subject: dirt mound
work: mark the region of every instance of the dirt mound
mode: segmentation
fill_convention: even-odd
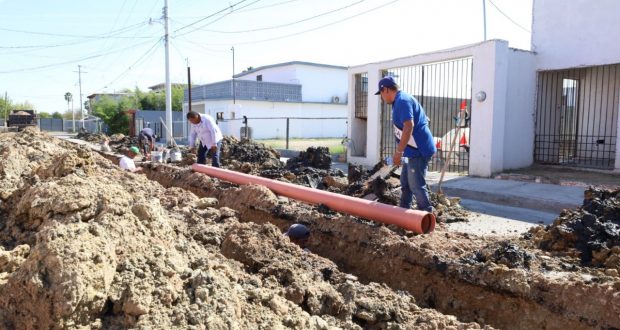
[[[414,328],[434,329],[455,328],[480,328],[476,323],[461,323],[453,317],[417,307],[409,294],[395,291],[384,285],[360,283],[354,276],[344,274],[330,261],[304,252],[289,242],[274,225],[239,224],[243,214],[226,206],[243,200],[247,204],[268,210],[281,202],[269,191],[257,186],[229,189],[229,200],[223,203],[214,198],[199,198],[187,190],[174,187],[166,188],[142,175],[125,172],[96,153],[27,129],[23,132],[0,134],[0,212],[0,329],[71,328],[107,329],[145,328],[190,329],[267,329],[288,327],[300,329],[363,329]],[[193,187],[215,193],[225,187],[216,181],[194,173]]]
[[[109,137],[106,134],[102,133],[91,133],[87,131],[79,131],[77,135],[76,136],[77,139],[79,139],[94,143],[99,143],[103,141],[104,139],[108,139],[109,141]]]
[[[253,168],[264,169],[281,168],[280,156],[278,152],[272,148],[268,147],[263,144],[255,143],[246,140],[240,141],[231,136],[225,136],[222,142],[222,162],[226,165],[230,165],[235,161],[239,163],[235,164],[238,168],[243,163],[249,163]]]
[[[620,269],[620,190],[605,190],[590,188],[584,192],[585,199],[582,207],[574,210],[566,210],[555,220],[553,224],[544,228],[538,227],[532,230],[533,239],[539,247],[545,250],[578,255],[584,265]]]
[[[286,169],[292,169],[302,167],[311,167],[321,169],[329,170],[331,167],[331,162],[332,162],[328,147],[308,147],[306,151],[301,151],[297,157],[294,157],[287,160]]]

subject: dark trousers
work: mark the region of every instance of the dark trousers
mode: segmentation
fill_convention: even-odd
[[[220,167],[221,142],[221,141],[216,144],[217,148],[218,149],[214,152],[216,153],[211,152],[209,147],[203,146],[202,141],[200,144],[197,153],[197,163],[200,164],[206,164],[206,160],[208,156],[212,158],[212,166],[215,167]]]

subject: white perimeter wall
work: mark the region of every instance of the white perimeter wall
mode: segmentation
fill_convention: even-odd
[[[257,75],[262,75],[262,81],[269,82],[292,83],[302,85],[302,100],[305,102],[320,102],[331,103],[334,96],[338,96],[339,103],[346,104],[347,98],[347,70],[345,69],[298,64],[269,68],[252,73],[239,78],[243,80],[256,80]]]
[[[526,52],[517,52],[509,49],[506,41],[492,40],[486,42],[425,54],[351,67],[349,71],[349,94],[354,100],[355,74],[368,73],[368,117],[366,121],[355,119],[355,102],[350,102],[348,108],[349,121],[353,123],[350,127],[348,134],[358,148],[365,148],[365,153],[357,151],[357,157],[349,151],[348,160],[352,163],[372,166],[380,160],[380,98],[374,94],[382,69],[400,67],[445,61],[467,57],[473,57],[473,67],[472,96],[483,90],[487,96],[485,101],[479,102],[473,97],[471,106],[470,161],[469,174],[475,176],[487,177],[506,168],[529,166],[532,162],[533,143],[534,133],[533,118],[535,99],[535,71],[533,54]]]
[[[346,136],[347,130],[347,107],[343,104],[297,103],[253,101],[239,101],[234,105],[228,100],[218,101],[199,102],[196,104],[192,103],[193,110],[210,115],[215,118],[218,112],[224,112],[224,121],[220,121],[219,125],[225,135],[231,135],[239,138],[242,125],[242,119],[244,115],[248,117],[248,126],[251,130],[253,139],[270,139],[277,138],[284,139],[286,135],[286,117],[289,117],[289,138],[341,138]],[[316,119],[293,119],[295,118],[318,118]]]
[[[534,0],[533,11],[532,50],[537,53],[539,70],[558,69],[585,66],[620,63],[620,1],[616,0]]]

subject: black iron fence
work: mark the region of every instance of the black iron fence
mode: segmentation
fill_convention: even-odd
[[[615,165],[617,129],[620,93],[620,64],[601,66],[539,72],[538,81],[534,158],[537,163],[608,169],[613,169]]]
[[[402,90],[414,96],[423,107],[430,122],[430,126],[438,151],[429,165],[429,171],[441,171],[444,165],[447,165],[447,171],[465,173],[469,170],[470,133],[472,62],[472,58],[463,58],[449,61],[388,69],[383,72],[383,76],[393,76],[400,85]],[[392,126],[392,106],[382,102],[381,158],[394,154],[396,146]]]

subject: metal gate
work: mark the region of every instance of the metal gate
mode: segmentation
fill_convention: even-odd
[[[535,162],[543,164],[551,164],[604,169],[613,169],[615,164],[617,127],[620,93],[620,64],[554,71],[539,72],[538,77],[535,147],[534,156]]]
[[[421,104],[430,120],[430,129],[433,134],[438,151],[429,164],[429,171],[440,171],[447,162],[447,171],[454,172],[467,173],[469,168],[470,134],[471,87],[472,75],[472,57],[453,60],[427,64],[387,69],[383,71],[383,76],[393,76],[399,84],[402,90],[414,96]],[[396,147],[392,126],[392,106],[382,102],[381,111],[381,158],[392,155]],[[452,154],[448,157],[450,148],[454,142]]]

